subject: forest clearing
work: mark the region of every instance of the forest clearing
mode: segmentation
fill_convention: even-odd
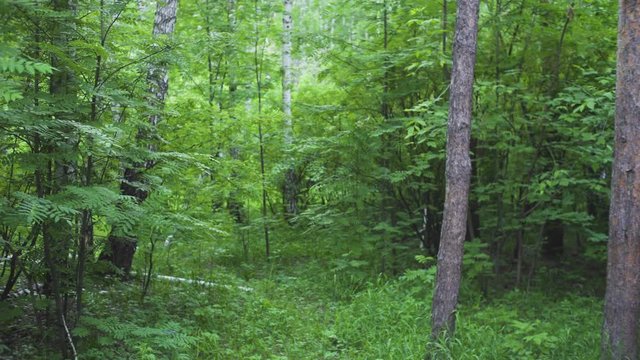
[[[640,105],[640,7],[632,0],[457,0],[0,0],[0,359],[425,359],[516,359],[637,360],[640,307]]]

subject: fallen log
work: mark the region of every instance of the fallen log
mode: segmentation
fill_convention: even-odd
[[[234,286],[228,285],[222,285],[214,282],[197,279],[190,279],[171,276],[163,275],[154,275],[156,279],[164,280],[170,282],[174,282],[199,285],[207,287],[221,287],[230,289]],[[249,292],[253,291],[254,289],[249,287],[241,286],[236,286],[236,288],[242,291]],[[136,273],[132,271],[132,275],[136,275]]]

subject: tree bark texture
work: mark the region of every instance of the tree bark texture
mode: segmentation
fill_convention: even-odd
[[[607,280],[602,337],[602,359],[638,359],[638,334],[637,330],[640,305],[640,121],[640,44],[640,7],[637,0],[619,0],[619,7],[616,100],[615,131],[615,145],[611,187],[611,199],[609,225]]]
[[[285,151],[290,151],[293,144],[293,133],[291,104],[292,100],[291,95],[292,83],[293,85],[291,68],[292,62],[291,56],[292,52],[292,43],[291,39],[293,23],[291,14],[293,0],[284,0],[283,24],[282,45],[282,106],[284,117],[284,141]],[[287,215],[295,215],[297,212],[297,178],[292,160],[289,155],[287,159],[289,167],[286,172],[284,182],[284,193],[285,211]]]
[[[462,0],[457,3],[457,15],[453,51],[453,63],[450,94],[446,157],[446,192],[440,246],[438,254],[436,283],[432,309],[432,337],[439,337],[444,332],[453,333],[455,326],[455,314],[461,277],[463,248],[466,232],[469,188],[471,172],[471,163],[469,153],[471,127],[473,86],[476,51],[479,0]]]
[[[169,84],[168,71],[168,63],[164,61],[157,61],[150,64],[147,77],[151,105],[156,109],[149,117],[149,124],[155,129],[161,118],[160,109],[163,107]],[[126,275],[130,272],[137,245],[137,238],[112,233],[109,237],[109,248],[102,258],[109,261]],[[141,204],[147,197],[148,191],[143,184],[143,169],[149,169],[155,165],[150,159],[143,164],[135,164],[131,167],[125,169],[120,187],[121,194],[132,196]],[[178,0],[158,0],[154,21],[153,32],[153,37],[170,36],[174,31],[177,13]],[[138,140],[149,140],[149,151],[156,151],[153,135],[145,134],[141,131],[137,135]]]
[[[158,0],[153,29],[153,37],[157,38],[161,36],[170,36],[174,31],[176,20],[178,0]],[[151,63],[148,73],[147,78],[150,87],[149,92],[157,106],[162,108],[167,93],[169,84],[168,73],[168,64],[164,61],[159,63]],[[150,116],[149,121],[152,126],[156,126],[160,120],[160,115],[158,111]]]

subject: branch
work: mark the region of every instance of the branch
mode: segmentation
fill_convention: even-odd
[[[78,360],[77,352],[73,342],[73,340],[70,333],[68,328],[66,322],[64,315],[61,315],[62,324],[64,328],[68,341],[72,350],[74,360]]]
[[[161,49],[150,54],[144,56],[140,58],[134,60],[121,66],[116,68],[116,69],[106,76],[104,78],[96,88],[96,89],[100,89],[109,79],[122,70],[127,67],[135,64],[152,57],[165,51],[169,50],[172,47],[168,46]]]

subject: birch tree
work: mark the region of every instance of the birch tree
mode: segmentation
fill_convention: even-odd
[[[149,87],[149,103],[155,109],[148,119],[151,129],[155,129],[161,119],[161,112],[168,90],[169,83],[168,72],[168,63],[164,61],[152,61],[148,68],[147,79]],[[112,232],[109,237],[107,254],[103,257],[110,261],[115,267],[121,270],[127,275],[130,271],[137,244],[137,239],[129,236]],[[148,197],[148,191],[143,184],[143,171],[152,168],[155,164],[151,159],[142,164],[134,164],[124,170],[123,179],[120,185],[120,190],[123,195],[132,196],[141,204]],[[156,41],[169,36],[173,33],[175,27],[178,4],[178,0],[158,0],[154,21],[152,36]],[[153,139],[154,135],[140,129],[137,135],[137,141],[148,141],[148,151],[156,151],[156,145]]]

